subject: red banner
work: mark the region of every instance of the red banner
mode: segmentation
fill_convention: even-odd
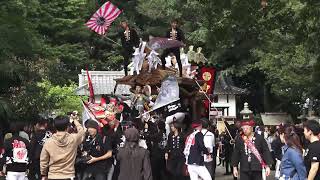
[[[208,94],[208,95],[213,93],[214,89],[215,81],[216,69],[213,67],[202,67],[200,70],[200,74],[199,79],[204,81],[204,84],[202,86],[202,90]],[[209,100],[204,100],[204,106],[207,111],[208,114],[210,112],[208,111],[210,106]]]
[[[204,91],[208,94],[212,94],[214,89],[215,78],[216,70],[214,67],[202,67],[201,69],[200,80],[201,80],[205,81],[203,86],[202,86]]]

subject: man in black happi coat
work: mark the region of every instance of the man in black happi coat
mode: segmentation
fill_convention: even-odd
[[[125,74],[127,77],[128,73],[128,67],[130,60],[132,57],[134,52],[134,48],[138,48],[140,43],[139,37],[137,33],[133,28],[129,27],[128,22],[124,21],[121,22],[121,27],[122,27],[124,31],[121,31],[119,35],[121,38],[121,42],[123,49],[122,54],[124,58],[124,62],[123,62]]]
[[[240,175],[240,179],[251,180],[263,180],[262,173],[263,170],[262,165],[265,169],[265,176],[269,176],[270,172],[270,168],[272,164],[272,158],[266,141],[263,136],[260,135],[253,132],[254,121],[251,120],[241,122],[243,134],[237,137],[235,141],[235,147],[233,153],[232,160],[233,172],[235,177],[238,177]],[[262,161],[259,161],[257,154],[260,156]],[[240,163],[240,173],[238,171],[238,166]],[[254,153],[254,149],[256,150],[259,153]],[[253,146],[255,148],[249,148]]]
[[[166,33],[166,37],[171,39],[180,41],[184,43],[185,41],[184,33],[183,32],[178,26],[178,22],[177,20],[173,20],[171,23],[171,27]],[[180,57],[180,48],[168,48],[170,49],[165,49],[161,57],[162,67],[164,70],[165,68],[165,63],[166,65],[165,57],[166,57],[171,53],[173,53],[175,56],[178,64],[180,77],[182,77],[182,65]]]

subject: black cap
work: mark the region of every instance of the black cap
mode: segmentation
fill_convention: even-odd
[[[86,128],[91,128],[98,129],[99,128],[99,124],[95,121],[90,119],[91,120],[87,120],[85,124],[86,124]]]

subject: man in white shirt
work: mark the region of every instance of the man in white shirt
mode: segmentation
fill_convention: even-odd
[[[213,180],[214,178],[214,161],[216,160],[215,157],[214,153],[215,141],[215,136],[213,133],[208,130],[209,124],[209,122],[207,118],[202,118],[202,125],[203,129],[201,131],[204,136],[204,144],[205,146],[208,150],[210,154],[211,155],[204,155],[204,163],[210,174]]]

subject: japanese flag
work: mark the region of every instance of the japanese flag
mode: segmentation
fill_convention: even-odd
[[[98,9],[95,13],[89,20],[86,24],[86,26],[90,28],[92,30],[100,35],[104,35],[113,21],[123,12],[110,2],[108,1]]]

